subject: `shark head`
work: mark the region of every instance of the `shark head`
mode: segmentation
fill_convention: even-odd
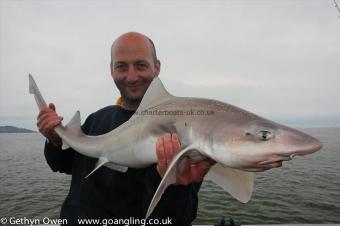
[[[221,124],[219,133],[223,135],[219,137],[219,142],[215,142],[213,149],[215,160],[224,165],[248,171],[262,171],[274,168],[281,167],[283,161],[291,160],[295,157],[313,153],[321,149],[322,145],[317,139],[309,135],[294,129],[257,117],[245,121],[244,118],[233,125],[229,125],[224,127]]]

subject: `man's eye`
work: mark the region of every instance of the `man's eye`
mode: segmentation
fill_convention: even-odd
[[[147,64],[145,63],[137,63],[137,68],[140,69],[146,69],[147,68]]]
[[[119,65],[115,65],[114,69],[117,70],[124,70],[125,69],[125,65],[121,64],[117,64]]]

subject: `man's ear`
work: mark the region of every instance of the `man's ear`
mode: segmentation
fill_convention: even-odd
[[[161,66],[161,62],[158,60],[156,60],[155,63],[155,67],[156,71],[155,72],[155,76],[158,76],[160,72]]]
[[[113,78],[113,64],[111,60],[110,65],[110,69],[111,75]]]

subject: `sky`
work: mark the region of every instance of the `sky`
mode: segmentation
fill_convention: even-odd
[[[126,1],[34,0],[20,1],[0,0],[0,125],[12,125],[36,130],[36,119],[38,112],[34,99],[28,92],[28,73],[33,75],[46,101],[55,103],[58,113],[63,116],[66,123],[76,111],[80,110],[83,121],[91,113],[105,106],[114,104],[119,94],[110,75],[110,46],[117,37],[125,32],[134,31],[146,34],[154,41],[161,64],[160,78],[171,94],[178,96],[201,97],[223,101],[243,108],[269,119],[293,126],[309,127],[316,126],[340,126],[340,13],[334,6],[334,0],[257,0],[193,1]]]

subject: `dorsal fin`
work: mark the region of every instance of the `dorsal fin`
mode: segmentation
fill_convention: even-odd
[[[142,111],[152,107],[156,106],[161,103],[170,99],[174,98],[174,96],[168,93],[158,76],[156,76],[151,83],[146,92],[137,110],[137,112],[142,112]]]

